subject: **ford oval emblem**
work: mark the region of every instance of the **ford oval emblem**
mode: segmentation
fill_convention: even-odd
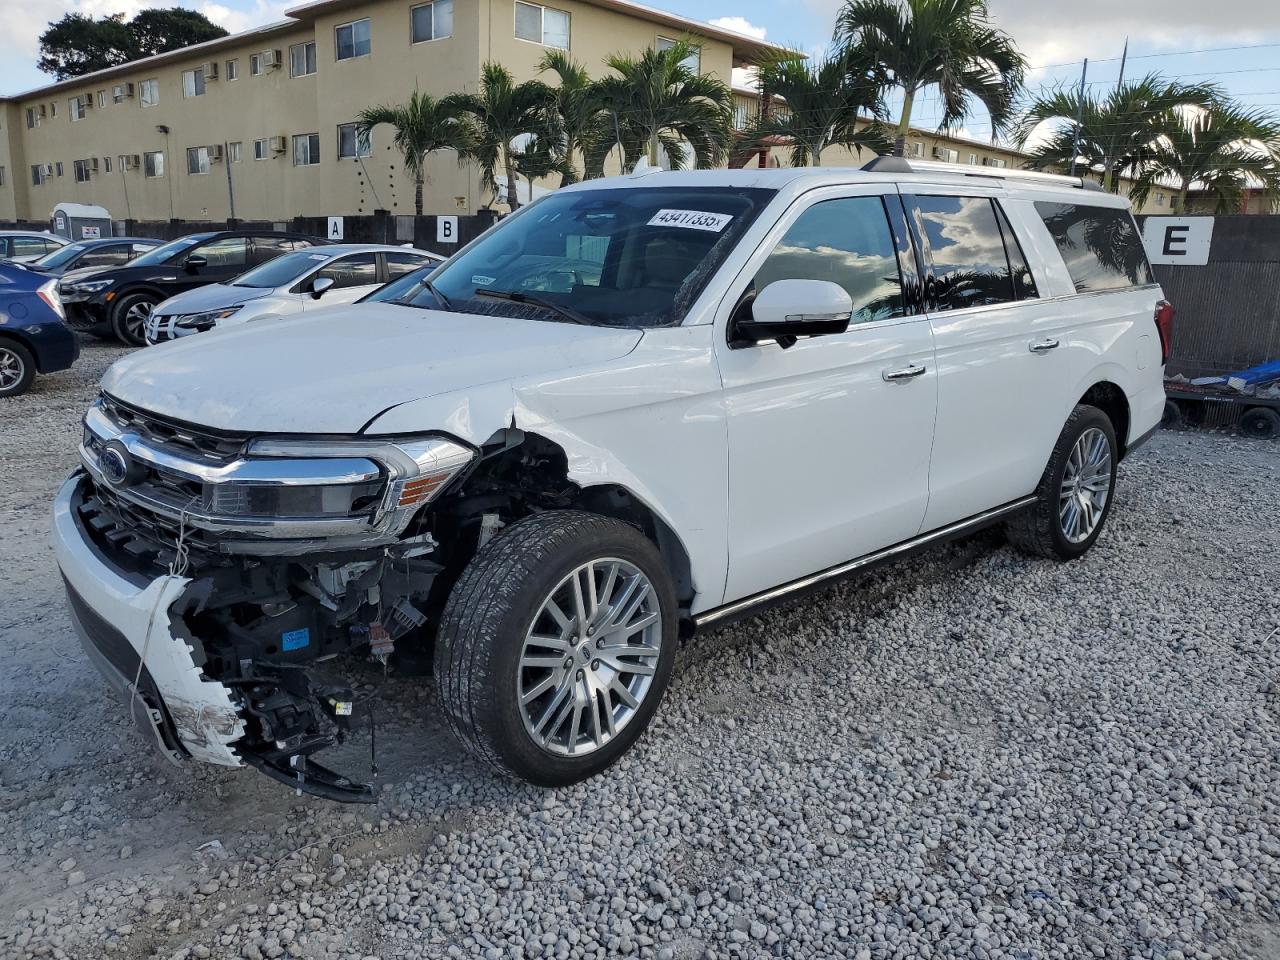
[[[113,486],[124,485],[130,474],[131,458],[126,448],[115,440],[105,445],[99,453],[97,459],[98,466],[105,480]]]

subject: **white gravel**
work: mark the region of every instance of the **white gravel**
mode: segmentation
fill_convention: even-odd
[[[114,349],[89,344],[76,370],[40,380],[31,394],[0,408],[0,957],[612,957],[1090,958],[1278,958],[1280,950],[1280,444],[1195,432],[1162,434],[1121,468],[1120,500],[1100,543],[1085,560],[1066,566],[1020,557],[991,531],[696,641],[686,650],[655,728],[619,766],[597,780],[555,794],[502,781],[458,755],[421,683],[393,680],[378,720],[385,795],[376,808],[348,808],[294,795],[252,771],[168,767],[148,754],[72,637],[46,533],[49,499],[72,461],[79,417]],[[363,735],[333,762],[360,776],[368,766]]]

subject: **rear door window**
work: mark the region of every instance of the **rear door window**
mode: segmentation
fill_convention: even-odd
[[[386,253],[385,258],[387,280],[394,280],[427,264],[429,259],[418,254],[406,253]]]
[[[1035,206],[1062,257],[1077,293],[1106,291],[1150,284],[1154,281],[1144,248],[1131,214],[1127,209],[1036,201]]]
[[[754,280],[756,294],[773,282],[784,279],[806,279],[832,281],[845,289],[854,304],[851,323],[857,324],[901,316],[906,312],[895,244],[882,199],[878,195],[834,199],[816,203],[800,214],[761,266]]]
[[[998,201],[995,207],[1005,245],[1006,255],[1009,262],[1015,296],[1017,300],[1036,299],[1039,295],[1033,275],[1010,223]]]
[[[112,244],[93,248],[82,255],[75,265],[79,267],[94,267],[123,265],[133,256],[131,245],[125,244],[118,245]]]
[[[910,198],[918,230],[923,236],[924,245],[932,265],[932,310],[952,310],[1010,302],[1015,298],[1008,257],[993,201],[984,197],[936,196],[915,196]]]

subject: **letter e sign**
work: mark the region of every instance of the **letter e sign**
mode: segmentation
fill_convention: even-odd
[[[1214,217],[1201,216],[1197,217],[1147,217],[1143,227],[1143,243],[1151,263],[1169,265],[1206,265],[1211,245]]]
[[[437,242],[444,244],[458,244],[458,216],[437,216]]]

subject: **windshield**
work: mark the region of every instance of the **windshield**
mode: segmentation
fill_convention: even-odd
[[[166,263],[176,255],[194,246],[208,237],[202,234],[185,237],[168,242],[141,255],[129,262],[129,266],[148,266]]]
[[[44,268],[56,268],[68,262],[84,251],[90,248],[90,244],[74,243],[59,248],[42,256],[33,262],[34,266]]]
[[[715,269],[773,195],[773,190],[717,187],[657,187],[599,188],[550,194],[510,218],[430,275],[431,285],[446,302],[419,283],[398,298],[378,297],[413,306],[545,320],[568,320],[608,326],[647,327],[678,324]]]
[[[232,286],[258,288],[276,288],[290,284],[302,276],[331,259],[332,255],[319,253],[312,251],[297,251],[279,256],[237,277],[233,282]]]

